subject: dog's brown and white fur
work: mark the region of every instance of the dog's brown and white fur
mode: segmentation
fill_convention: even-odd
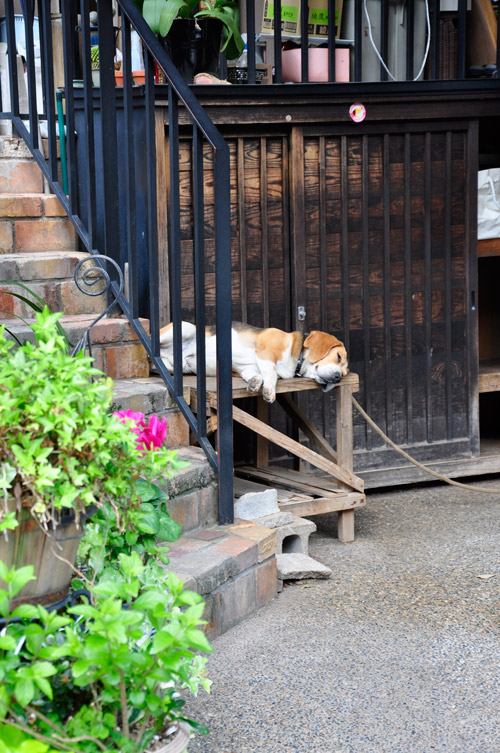
[[[299,331],[288,333],[275,328],[260,329],[246,324],[232,323],[232,367],[247,383],[249,393],[257,393],[261,388],[263,399],[272,404],[275,399],[277,378],[291,378],[295,375],[313,379],[322,385],[325,392],[333,388],[348,371],[347,355],[343,343],[333,336],[316,330],[304,337]],[[182,322],[182,354],[184,374],[196,374],[196,326],[187,322]],[[173,374],[173,328],[170,324],[160,330],[161,356],[168,370]],[[205,331],[206,355],[206,376],[216,376],[216,337],[214,328],[207,327]]]

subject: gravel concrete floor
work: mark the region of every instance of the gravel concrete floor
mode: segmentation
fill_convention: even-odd
[[[368,493],[367,506],[356,513],[356,541],[344,546],[336,538],[336,515],[315,517],[319,530],[311,537],[309,554],[334,570],[330,580],[297,582],[286,586],[280,595],[251,618],[213,642],[214,654],[209,663],[212,692],[187,701],[186,716],[205,722],[211,731],[208,737],[197,736],[189,745],[189,753],[500,753],[500,537],[500,495],[475,493],[439,484]],[[473,482],[477,486],[500,488],[500,478]]]

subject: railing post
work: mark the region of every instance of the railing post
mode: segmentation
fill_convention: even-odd
[[[218,430],[217,437],[219,496],[219,524],[233,523],[234,519],[232,411],[231,322],[231,270],[230,247],[230,199],[229,180],[230,170],[228,145],[214,149],[214,184],[216,188],[215,218],[216,252],[216,317],[217,339],[217,392]]]

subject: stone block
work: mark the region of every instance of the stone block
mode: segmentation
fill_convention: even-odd
[[[277,563],[275,556],[273,558],[260,564],[255,571],[256,575],[257,593],[257,607],[259,608],[263,606],[273,599],[277,595],[278,591]]]
[[[7,158],[14,158],[16,161],[22,159],[32,159],[31,153],[27,145],[22,138],[15,136],[7,136],[5,135],[0,137],[0,156]]]
[[[332,571],[327,567],[305,554],[297,553],[289,554],[277,554],[276,557],[278,578],[285,580],[299,580],[313,578],[322,579],[329,578]]]
[[[43,193],[43,179],[41,171],[37,164],[33,161],[22,161],[17,157],[14,159],[0,159],[0,193]]]
[[[276,536],[275,529],[270,529],[256,525],[250,522],[242,522],[228,527],[229,531],[234,534],[254,541],[258,546],[258,563],[262,562],[274,556],[276,552]]]
[[[203,619],[207,621],[207,623],[204,627],[205,636],[210,640],[220,635],[222,631],[221,624],[221,615],[220,592],[216,591],[216,592],[205,597],[205,607],[203,615]]]
[[[166,447],[173,448],[188,445],[189,443],[189,426],[186,420],[179,410],[171,410],[163,413],[167,420],[167,425],[168,427],[166,441]]]
[[[210,526],[215,524],[218,519],[218,485],[214,482],[205,487],[200,490],[200,526]]]
[[[195,578],[197,583],[197,592],[204,596],[211,593],[224,583],[238,574],[237,564],[235,558],[231,555],[213,551],[211,547],[207,547],[197,552],[191,553],[177,560],[173,569],[178,574],[182,574],[189,575]]]
[[[138,344],[136,345],[129,345],[111,346],[106,349],[106,371],[109,376],[114,379],[124,379],[130,377],[148,376],[149,370],[148,360],[145,351],[142,345]]]
[[[60,303],[58,308],[68,315],[94,314],[96,315],[102,313],[105,309],[107,304],[104,296],[89,296],[79,291],[73,279],[61,281],[58,286]]]
[[[7,221],[0,221],[0,254],[11,254],[14,250],[14,240],[13,227],[11,222]]]
[[[167,502],[167,508],[170,515],[173,519],[182,526],[184,532],[191,531],[197,528],[200,524],[199,520],[200,498],[200,494],[199,490],[195,490],[180,496],[171,497]]]
[[[6,218],[31,217],[42,217],[42,199],[41,195],[0,194],[0,217]]]
[[[301,553],[307,556],[308,550],[309,537],[317,528],[316,524],[309,520],[293,516],[293,522],[275,529],[277,548],[277,554]]]
[[[61,219],[47,220],[15,220],[16,247],[17,251],[27,253],[31,252],[60,251],[68,251],[76,249],[76,238],[74,229],[70,222]]]
[[[237,568],[239,573],[249,569],[258,563],[258,547],[256,542],[250,539],[246,539],[236,535],[228,535],[214,543],[213,547],[213,551],[231,555],[236,558]]]
[[[292,513],[288,512],[279,512],[274,514],[262,517],[255,521],[259,525],[269,528],[276,528],[293,522],[295,517]]]
[[[44,200],[44,211],[46,217],[65,217],[66,214],[58,199],[55,195],[47,195]]]
[[[234,514],[236,518],[253,521],[264,516],[274,514],[279,512],[279,508],[277,502],[277,493],[276,489],[269,489],[263,492],[250,492],[243,495],[235,502]]]
[[[257,610],[257,588],[255,571],[251,572],[241,575],[233,581],[224,585],[220,590],[219,596],[220,600],[221,624],[221,633],[225,632],[239,623]]]

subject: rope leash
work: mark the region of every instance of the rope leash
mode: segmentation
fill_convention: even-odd
[[[474,487],[470,485],[458,482],[435,471],[416,460],[395,444],[377,425],[364,410],[352,395],[352,403],[367,422],[384,440],[388,444],[396,451],[406,459],[420,469],[436,478],[449,484],[461,488],[477,492],[492,494],[500,494],[500,488],[493,488],[487,489],[479,487]]]

